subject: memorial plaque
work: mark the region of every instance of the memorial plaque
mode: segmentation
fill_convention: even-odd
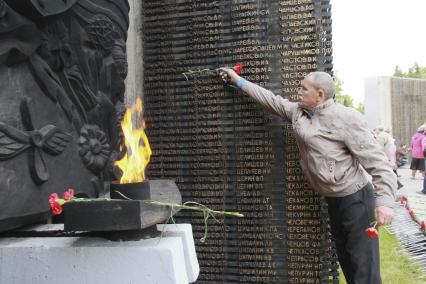
[[[216,1],[204,0],[156,1],[143,0],[144,22],[144,100],[148,134],[153,152],[148,171],[149,178],[170,178],[175,180],[182,193],[183,201],[196,201],[218,210],[239,211],[245,215],[243,219],[224,218],[218,223],[210,221],[208,239],[203,243],[198,240],[204,235],[203,219],[192,212],[179,212],[179,221],[192,223],[201,270],[197,283],[337,283],[337,260],[331,245],[327,212],[324,202],[308,185],[299,166],[299,155],[291,125],[280,118],[265,113],[257,104],[234,88],[224,86],[214,70],[221,66],[233,66],[238,62],[243,63],[243,77],[292,100],[297,100],[297,90],[304,75],[316,70],[332,72],[331,27],[331,8],[328,0],[290,0],[282,1],[226,0]],[[185,76],[181,73],[205,69],[213,70]]]

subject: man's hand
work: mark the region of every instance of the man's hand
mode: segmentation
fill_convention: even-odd
[[[225,84],[226,83],[230,82],[231,84],[236,85],[237,82],[240,77],[233,69],[224,67],[219,69],[219,74],[222,78]]]
[[[383,225],[387,225],[391,224],[394,216],[394,211],[392,208],[384,206],[379,206],[375,208],[375,215],[377,223],[378,226]]]

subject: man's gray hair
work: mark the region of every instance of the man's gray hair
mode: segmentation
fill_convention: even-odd
[[[332,98],[335,96],[335,85],[333,79],[328,73],[319,71],[315,71],[308,74],[308,75],[312,80],[314,87],[324,90],[325,96],[326,94],[327,99]]]

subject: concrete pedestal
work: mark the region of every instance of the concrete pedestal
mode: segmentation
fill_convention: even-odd
[[[186,224],[165,225],[158,229],[165,231],[163,237],[144,240],[123,242],[114,242],[94,237],[50,237],[28,238],[0,238],[0,283],[17,284],[51,284],[55,283],[73,284],[77,283],[86,284],[119,284],[124,283],[139,284],[159,284],[190,283],[195,281],[198,276],[199,270],[198,262],[196,258],[191,226]]]

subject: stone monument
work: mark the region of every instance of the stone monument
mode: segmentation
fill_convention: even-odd
[[[68,0],[64,1],[48,0],[28,0],[22,1],[0,0],[0,86],[1,90],[0,107],[0,225],[0,232],[29,223],[47,219],[49,215],[48,195],[54,192],[63,192],[69,187],[75,188],[79,196],[95,197],[104,192],[104,181],[113,178],[113,163],[117,157],[118,135],[118,116],[124,96],[124,80],[127,74],[126,45],[129,6],[126,0],[111,1],[107,0]]]

